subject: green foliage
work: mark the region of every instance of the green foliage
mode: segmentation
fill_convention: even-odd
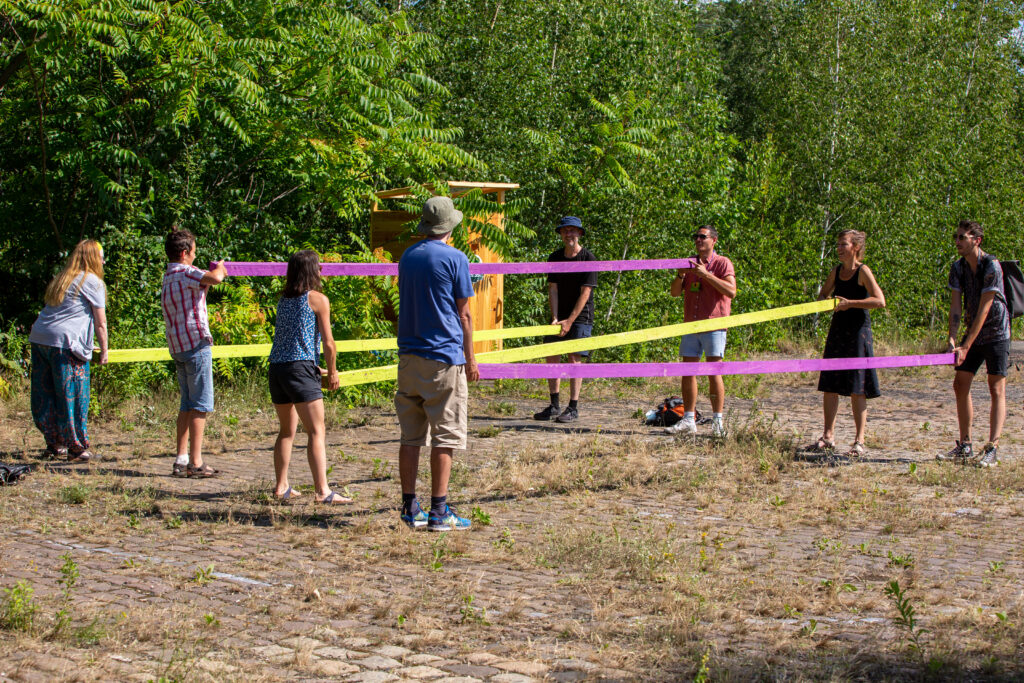
[[[74,505],[80,505],[85,503],[88,499],[90,489],[86,486],[82,484],[71,484],[61,487],[58,491],[58,498],[64,503]]]
[[[0,628],[14,631],[29,632],[33,630],[35,617],[39,609],[33,600],[34,590],[29,582],[23,580],[16,583],[13,587],[3,589],[4,597],[0,605]]]
[[[79,568],[69,551],[61,556],[63,563],[60,568],[61,577],[58,581],[61,587],[61,605],[54,618],[53,634],[59,635],[69,626],[71,619],[69,610],[73,591],[79,577]]]
[[[928,630],[919,627],[916,610],[905,589],[901,588],[898,581],[894,579],[887,584],[884,590],[885,595],[891,599],[898,615],[894,620],[895,624],[903,630],[909,641],[910,648],[924,655],[921,638]]]

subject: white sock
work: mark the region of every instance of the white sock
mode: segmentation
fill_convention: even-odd
[[[184,454],[182,455],[177,455],[175,463],[177,465],[187,465],[189,462],[189,454]]]
[[[692,422],[695,421],[695,411],[686,411],[684,413],[683,420]]]
[[[720,412],[717,412],[713,413],[713,419],[716,421],[721,422],[723,419],[723,414]]]

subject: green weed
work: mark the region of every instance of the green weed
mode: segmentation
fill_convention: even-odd
[[[84,485],[80,484],[73,484],[60,488],[58,492],[58,497],[63,503],[77,505],[84,504],[88,499],[90,489]]]
[[[892,600],[898,616],[894,619],[894,623],[903,630],[909,642],[909,646],[923,655],[921,644],[921,636],[928,631],[919,627],[915,608],[907,595],[905,590],[901,588],[897,580],[893,579],[889,582],[884,590],[885,595]]]
[[[7,630],[26,632],[31,632],[34,627],[35,617],[39,609],[33,600],[34,590],[28,582],[24,580],[17,582],[11,589],[2,589],[5,595],[3,601],[0,605],[0,628]]]
[[[470,517],[473,522],[481,525],[482,526],[488,526],[492,524],[491,515],[478,506],[473,506]]]

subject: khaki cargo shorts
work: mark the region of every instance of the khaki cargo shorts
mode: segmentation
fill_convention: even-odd
[[[426,446],[429,433],[431,447],[465,449],[467,444],[467,414],[468,388],[464,365],[452,365],[411,354],[399,355],[397,388],[395,404],[401,431],[401,444],[411,446]]]

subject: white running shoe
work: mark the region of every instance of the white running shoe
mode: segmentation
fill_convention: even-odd
[[[685,434],[694,435],[697,433],[697,427],[694,418],[684,418],[673,425],[664,428],[664,433],[671,435]]]
[[[712,422],[711,429],[711,433],[713,437],[718,438],[724,438],[727,434],[723,421],[719,418],[714,418]]]

